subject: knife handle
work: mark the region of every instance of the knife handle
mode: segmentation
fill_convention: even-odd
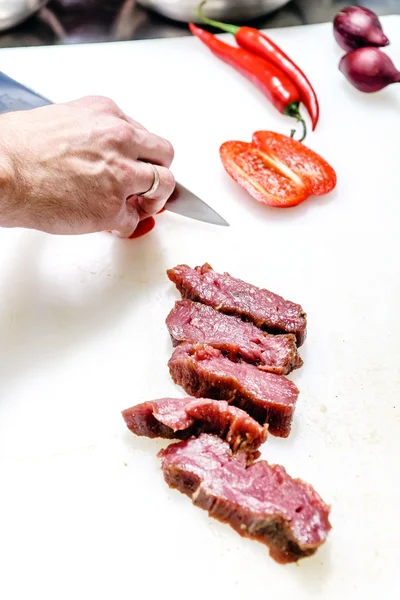
[[[22,110],[27,110],[53,104],[50,100],[41,95],[11,78],[2,72],[0,72],[0,114]]]

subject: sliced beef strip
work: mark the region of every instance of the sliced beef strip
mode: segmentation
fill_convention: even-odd
[[[224,356],[221,351],[206,345],[184,343],[176,347],[168,363],[171,376],[175,383],[181,386],[187,394],[196,397],[206,397],[218,400],[225,400],[229,403],[244,410],[262,425],[268,423],[270,433],[276,436],[285,437],[289,436],[295,405],[299,392],[295,384],[282,376],[261,371],[256,367],[247,363],[234,363]]]
[[[243,449],[254,452],[267,438],[267,426],[262,426],[241,409],[231,406],[226,402],[203,398],[199,399],[187,398],[164,398],[143,403],[124,410],[122,414],[128,428],[137,436],[186,439],[192,436],[198,436],[203,432],[215,434],[228,442],[234,452]]]
[[[273,334],[286,333],[292,333],[296,335],[298,346],[302,344],[306,337],[306,314],[300,305],[293,303],[270,291],[262,289],[231,276],[227,273],[220,274],[214,271],[208,263],[193,269],[183,264],[168,270],[167,274],[170,280],[174,282],[182,297],[201,302],[223,313],[233,315],[252,322],[257,326]]]
[[[279,563],[289,563],[311,555],[324,543],[331,528],[329,520],[330,509],[310,485],[299,479],[292,479],[281,465],[269,465],[265,460],[256,462],[246,467],[246,457],[241,453],[233,455],[228,444],[215,436],[203,434],[198,438],[173,444],[159,452],[165,480],[170,487],[177,489],[191,498],[194,504],[207,511],[209,515],[229,525],[241,536],[257,540],[268,547],[271,557]]]
[[[250,322],[245,322],[238,318],[221,313],[204,304],[187,300],[177,301],[166,320],[167,327],[175,345],[182,342],[199,343],[205,343],[219,349],[233,361],[243,360],[256,365],[259,369],[280,374],[288,374],[294,369],[301,367],[303,363],[297,351],[296,338],[293,334],[279,335],[273,335],[263,332]]]

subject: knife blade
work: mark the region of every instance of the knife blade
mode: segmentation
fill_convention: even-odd
[[[230,226],[220,215],[188,189],[181,184],[177,182],[175,189],[172,195],[169,199],[165,207],[168,210],[177,214],[197,220],[221,226]]]
[[[184,186],[177,182],[175,190],[165,205],[165,209],[182,216],[216,225],[229,226],[229,224],[215,211],[207,204]],[[16,81],[0,71],[0,114],[21,110],[27,110],[53,104],[52,101],[33,90]]]

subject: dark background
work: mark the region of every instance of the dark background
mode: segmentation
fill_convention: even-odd
[[[165,37],[184,36],[190,33],[184,24],[172,22],[137,6],[135,0],[53,0],[36,15],[18,27],[0,34],[0,47],[25,46],[116,41]],[[345,6],[352,4],[369,7],[379,15],[390,14],[400,14],[400,0],[368,0],[356,2],[345,2],[337,0],[294,0],[282,9],[251,24],[261,28],[283,27],[331,21],[336,13]]]

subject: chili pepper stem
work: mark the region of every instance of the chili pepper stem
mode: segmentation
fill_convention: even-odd
[[[303,142],[306,137],[307,133],[307,128],[306,123],[304,119],[299,110],[299,103],[295,102],[290,103],[283,113],[294,118],[301,124],[303,129],[302,136],[298,141]],[[291,137],[293,138],[296,132],[295,130],[291,130]]]
[[[298,118],[296,117],[297,122],[300,123],[301,123],[303,131],[301,138],[297,141],[302,142],[303,142],[306,137],[307,133],[307,129],[305,121],[303,117],[299,116]],[[292,128],[290,137],[293,138],[295,137],[296,131],[297,130],[293,129]]]
[[[208,25],[222,30],[226,32],[231,34],[236,35],[240,28],[241,27],[209,19],[205,16],[203,12],[203,8],[207,2],[207,0],[203,0],[198,7],[197,11],[200,18],[204,23]]]

